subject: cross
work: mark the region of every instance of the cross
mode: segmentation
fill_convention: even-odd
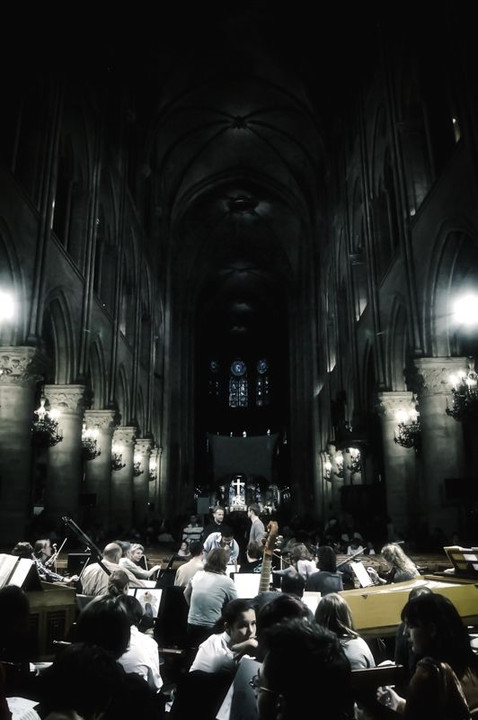
[[[234,490],[235,494],[235,498],[234,502],[238,505],[241,501],[241,490],[243,490],[245,486],[245,482],[240,479],[240,477],[237,477],[236,480],[231,482],[231,488]]]

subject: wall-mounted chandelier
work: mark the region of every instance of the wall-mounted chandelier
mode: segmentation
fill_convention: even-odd
[[[152,482],[156,480],[157,478],[157,462],[156,457],[152,456],[150,459],[149,470],[149,481]]]
[[[51,447],[62,441],[63,437],[57,420],[58,412],[52,409],[47,410],[45,406],[46,399],[43,396],[40,401],[40,405],[34,412],[35,418],[32,422],[31,428],[33,444],[39,447]]]
[[[462,421],[474,418],[478,418],[478,375],[470,364],[468,372],[462,371],[449,377],[453,399],[451,408],[447,404],[446,413],[458,421]]]
[[[112,446],[111,463],[111,467],[112,471],[119,471],[125,467],[125,463],[123,463],[123,456],[122,454],[123,446],[117,444],[113,444]]]
[[[346,466],[350,471],[352,475],[360,473],[362,469],[361,456],[360,449],[352,447],[348,448],[346,452],[350,454],[350,463]]]
[[[144,472],[142,464],[142,459],[140,455],[135,453],[134,457],[133,468],[133,476],[136,477],[140,476]]]
[[[98,429],[87,429],[85,423],[83,423],[82,432],[82,453],[85,460],[89,461],[94,459],[100,455],[101,451],[98,447],[98,439],[99,433]]]
[[[338,451],[335,456],[335,462],[336,466],[335,475],[340,478],[344,478],[344,458],[342,452],[343,451]]]
[[[419,449],[421,440],[421,429],[420,425],[419,414],[415,408],[408,411],[401,410],[396,413],[397,427],[394,436],[394,442],[405,448],[414,448],[417,453]]]
[[[323,464],[323,479],[328,481],[331,479],[332,467],[333,467],[331,462],[327,459]]]

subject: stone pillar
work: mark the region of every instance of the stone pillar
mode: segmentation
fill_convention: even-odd
[[[406,534],[414,513],[413,509],[425,508],[417,495],[420,487],[416,473],[416,455],[413,448],[405,448],[395,443],[394,438],[398,424],[396,416],[399,411],[408,412],[415,409],[415,403],[411,392],[379,392],[381,414],[383,452],[387,508],[388,514],[398,535],[402,537]]]
[[[152,450],[152,440],[148,438],[140,438],[135,440],[134,455],[135,462],[139,460],[142,472],[137,476],[133,476],[134,523],[136,528],[141,531],[147,521],[147,515],[149,495],[150,458]]]
[[[83,408],[83,402],[85,391],[85,387],[81,385],[44,385],[44,394],[49,403],[50,409],[58,412],[58,424],[63,436],[62,440],[48,450],[48,474],[45,495],[45,513],[47,517],[56,522],[61,521],[62,516],[70,516],[74,519],[78,517],[80,487],[82,476],[82,450],[81,443]]]
[[[112,446],[113,452],[116,447],[121,454],[123,467],[118,470],[111,470],[111,515],[113,532],[130,531],[133,521],[133,480],[134,442],[137,428],[132,426],[119,426],[114,429]]]
[[[150,476],[153,478],[149,484],[148,495],[148,501],[154,505],[154,514],[158,514],[159,502],[159,491],[160,459],[160,453],[162,449],[155,445],[152,448],[149,464],[150,466]]]
[[[31,424],[33,419],[35,386],[42,376],[35,373],[38,355],[35,347],[0,347],[0,543],[7,548],[12,547],[17,542],[26,538],[27,526],[31,510],[31,464],[32,460],[31,439]]]
[[[447,400],[451,400],[451,387],[448,376],[461,370],[468,371],[467,358],[421,358],[414,361],[419,377],[419,401],[422,439],[422,457],[426,507],[429,520],[429,530],[440,526],[449,538],[459,524],[457,508],[450,507],[447,501],[445,491],[445,479],[463,478],[464,467],[463,436],[461,424],[446,414]]]
[[[332,511],[338,518],[342,513],[342,493],[341,491],[344,485],[344,471],[340,472],[337,460],[341,456],[344,458],[342,451],[335,451],[330,453],[331,457],[332,469],[331,477],[332,479],[332,491],[331,495],[332,501]]]
[[[95,459],[85,461],[85,491],[96,495],[96,501],[90,516],[91,520],[100,525],[106,530],[110,530],[111,520],[111,450],[113,433],[115,425],[116,410],[87,410],[84,414],[84,418],[86,429],[96,431],[97,447],[100,453]]]

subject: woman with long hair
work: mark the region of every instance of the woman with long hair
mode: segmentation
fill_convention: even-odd
[[[374,568],[368,567],[367,571],[375,584],[395,583],[410,580],[420,575],[417,567],[413,561],[408,557],[399,544],[395,543],[389,543],[381,548],[381,556],[387,563],[390,569],[387,572],[379,574]]]
[[[421,720],[429,717],[435,720],[465,720],[470,717],[470,712],[478,709],[478,658],[473,652],[468,631],[453,603],[443,595],[434,592],[421,594],[408,601],[402,610],[401,619],[405,624],[412,650],[421,658],[410,681],[406,700],[390,687],[379,688],[377,698],[381,703],[410,720]]]
[[[375,667],[376,663],[369,646],[354,628],[352,614],[349,605],[343,597],[337,593],[329,593],[319,600],[315,613],[316,622],[334,632],[338,637],[345,654],[349,661],[352,669]]]

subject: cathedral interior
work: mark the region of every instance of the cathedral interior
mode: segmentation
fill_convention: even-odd
[[[46,16],[3,44],[0,164],[0,543],[22,540],[38,512],[53,520],[67,516],[108,529],[141,526],[150,512],[166,518],[208,508],[218,500],[233,510],[255,500],[271,511],[324,520],[350,512],[362,523],[385,516],[403,537],[435,528],[473,543],[478,509],[476,432],[478,400],[475,361],[478,351],[478,122],[476,62],[471,18],[453,12],[417,13],[332,8],[317,15],[301,0],[291,8],[265,0],[231,7],[209,2],[194,10],[180,1],[151,18],[115,15],[115,20],[70,18],[53,27]]]

